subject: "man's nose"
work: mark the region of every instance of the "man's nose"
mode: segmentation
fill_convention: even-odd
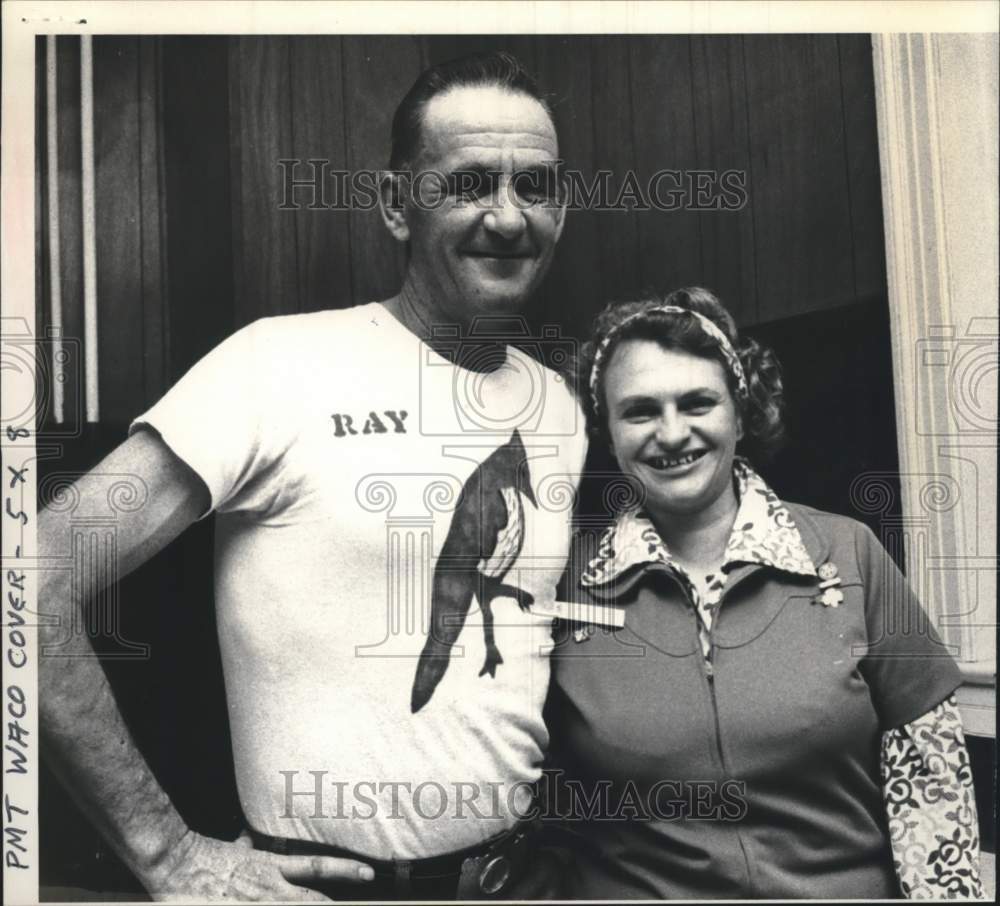
[[[498,234],[505,239],[515,239],[523,232],[526,226],[525,216],[518,200],[515,195],[512,183],[504,179],[491,199],[490,206],[484,218],[484,224],[487,229]]]

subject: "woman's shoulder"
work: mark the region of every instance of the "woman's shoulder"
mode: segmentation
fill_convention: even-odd
[[[871,528],[860,520],[841,514],[822,510],[801,503],[785,502],[785,506],[818,566],[826,560],[839,561],[855,561],[863,571],[877,554],[884,552],[884,548]]]
[[[824,533],[847,533],[852,536],[858,532],[863,532],[867,530],[867,526],[861,521],[845,515],[819,509],[802,503],[787,501],[782,501],[792,517],[798,523],[807,524]]]

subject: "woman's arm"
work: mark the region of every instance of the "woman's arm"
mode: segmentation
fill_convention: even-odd
[[[895,868],[903,895],[911,899],[983,898],[980,879],[978,823],[970,764],[956,702],[953,695],[921,717],[882,734],[881,774]]]

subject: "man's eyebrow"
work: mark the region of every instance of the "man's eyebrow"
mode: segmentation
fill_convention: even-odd
[[[461,173],[470,173],[478,175],[483,175],[498,174],[502,172],[501,168],[495,166],[491,166],[476,162],[461,163],[460,162],[444,171],[444,176],[450,176]]]
[[[563,160],[549,160],[545,161],[540,161],[517,168],[516,172],[521,173],[545,175],[557,175],[561,170],[564,164]]]
[[[504,169],[502,165],[494,164],[486,164],[480,161],[472,160],[458,160],[443,171],[445,175],[464,172],[468,172],[485,175],[502,173]],[[546,175],[559,173],[564,164],[561,158],[530,163],[514,169],[514,173],[522,173]]]

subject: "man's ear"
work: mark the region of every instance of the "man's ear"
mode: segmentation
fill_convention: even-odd
[[[381,174],[379,189],[380,210],[384,222],[391,235],[398,241],[405,242],[409,240],[410,236],[409,227],[406,220],[405,205],[405,181],[402,173],[391,171],[386,171]]]
[[[556,210],[556,223],[555,240],[557,243],[561,235],[564,227],[567,208],[567,203],[565,198]]]
[[[557,242],[561,236],[564,226],[568,202],[568,182],[563,174],[559,174],[560,183],[559,202],[555,213],[556,219],[555,241]]]

